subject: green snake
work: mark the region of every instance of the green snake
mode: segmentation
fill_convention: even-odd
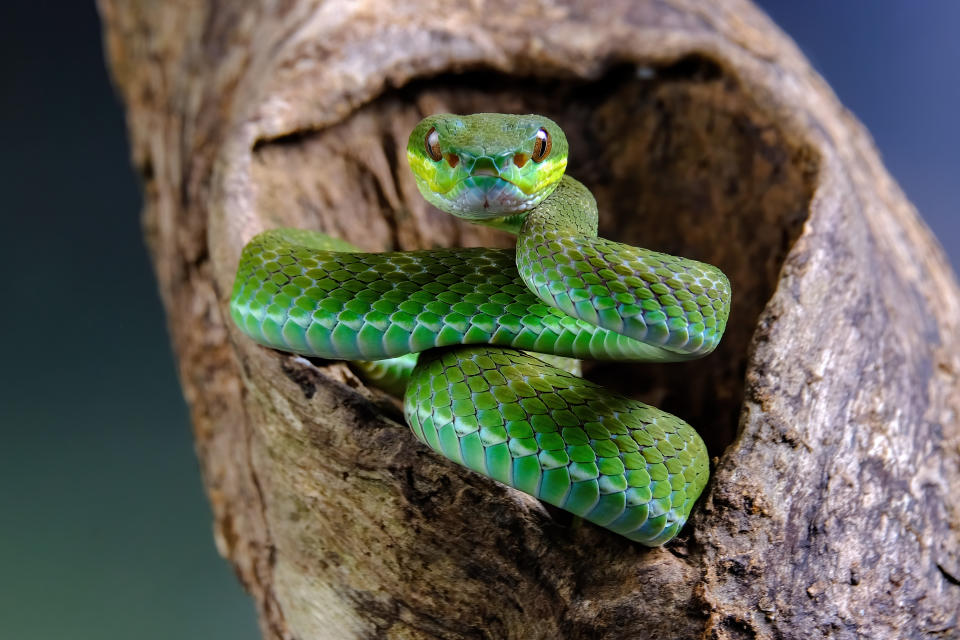
[[[483,113],[467,116],[432,114],[417,125],[408,141],[407,156],[420,191],[428,202],[452,215],[517,234],[516,250],[480,248],[366,253],[343,241],[310,230],[276,229],[256,235],[243,250],[230,303],[232,320],[247,336],[268,347],[321,358],[366,361],[366,373],[394,390],[404,390],[404,414],[418,440],[450,460],[647,546],[661,545],[678,534],[707,481],[710,461],[700,435],[679,418],[578,377],[555,357],[667,362],[694,359],[710,353],[720,340],[729,314],[730,288],[726,275],[711,265],[598,238],[598,210],[593,196],[581,183],[564,174],[568,156],[567,138],[557,124],[543,116]]]

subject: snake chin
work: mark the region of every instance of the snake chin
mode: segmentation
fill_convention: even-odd
[[[468,220],[486,220],[525,211],[537,205],[543,198],[542,194],[527,194],[516,185],[498,176],[474,175],[465,179],[457,193],[450,195],[448,202],[448,211],[454,215]]]

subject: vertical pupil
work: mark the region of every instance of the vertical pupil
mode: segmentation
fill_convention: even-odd
[[[551,145],[550,144],[549,133],[544,128],[540,128],[537,132],[533,155],[533,160],[540,162],[549,153]]]
[[[435,161],[439,161],[442,157],[441,150],[439,146],[439,137],[434,127],[428,131],[425,141],[426,143],[426,149],[431,158]]]

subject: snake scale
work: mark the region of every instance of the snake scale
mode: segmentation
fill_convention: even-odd
[[[366,361],[366,375],[380,378],[385,387],[404,391],[404,413],[414,436],[447,458],[642,544],[657,546],[677,535],[709,477],[708,453],[700,437],[687,423],[654,407],[614,393],[573,374],[559,357],[641,361],[682,361],[710,354],[721,338],[729,314],[730,285],[723,273],[712,265],[597,238],[598,211],[590,191],[565,173],[569,147],[564,133],[552,120],[538,115],[486,114],[463,116],[442,114],[425,117],[408,138],[407,156],[419,189],[428,202],[454,216],[516,233],[516,249],[440,249],[406,252],[364,253],[344,241],[313,231],[277,229],[256,235],[243,250],[230,303],[232,319],[247,336],[268,347],[323,358]]]

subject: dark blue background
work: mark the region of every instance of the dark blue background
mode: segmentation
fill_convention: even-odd
[[[800,46],[815,68],[825,77],[843,103],[868,127],[887,167],[931,227],[950,256],[955,269],[960,265],[960,3],[953,0],[928,0],[922,3],[905,0],[766,0],[758,3]]]
[[[210,518],[195,459],[186,409],[177,382],[161,308],[139,228],[140,194],[129,164],[122,113],[107,82],[94,7],[83,2],[5,1],[0,8],[0,101],[0,191],[3,195],[0,265],[0,334],[4,337],[0,390],[0,637],[33,639],[176,638],[258,638],[251,604],[213,548]],[[870,128],[887,164],[951,254],[954,264],[960,263],[959,156],[960,70],[960,3],[946,0],[917,3],[886,1],[785,0],[761,3],[800,45],[843,100]]]

